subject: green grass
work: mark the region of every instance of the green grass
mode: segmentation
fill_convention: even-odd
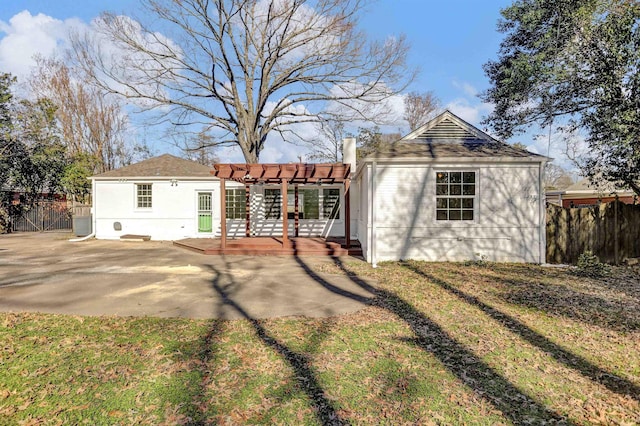
[[[416,424],[539,424],[543,422],[575,424],[639,424],[640,416],[640,271],[618,268],[609,277],[598,280],[577,277],[566,270],[545,269],[533,266],[496,264],[474,265],[411,262],[383,264],[375,270],[362,262],[308,265],[323,273],[347,274],[357,284],[376,283],[369,307],[353,314],[324,319],[286,318],[257,321],[235,321],[105,317],[99,318],[20,313],[0,313],[0,424]]]

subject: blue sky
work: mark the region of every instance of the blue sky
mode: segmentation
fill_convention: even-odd
[[[420,91],[433,90],[440,99],[443,105],[476,126],[492,107],[483,103],[477,98],[477,93],[488,88],[488,82],[481,67],[487,60],[496,58],[502,35],[495,30],[500,14],[500,10],[510,4],[510,0],[490,0],[481,2],[473,0],[424,1],[418,0],[380,0],[368,6],[360,21],[361,28],[372,37],[379,38],[402,33],[406,35],[411,45],[409,57],[410,63],[421,68],[419,76],[409,89]],[[50,0],[24,0],[16,1],[0,0],[0,71],[8,71],[18,75],[25,74],[32,54],[40,52],[47,56],[55,46],[63,44],[65,27],[79,22],[88,23],[103,10],[137,15],[138,2],[131,0],[90,1]],[[534,150],[546,154],[546,142],[535,141],[529,134],[516,138]],[[47,31],[39,31],[46,26]]]

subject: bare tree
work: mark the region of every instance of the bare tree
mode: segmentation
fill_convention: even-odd
[[[574,183],[574,179],[571,174],[571,173],[561,166],[550,162],[546,165],[544,173],[544,184],[545,188],[550,189],[563,189],[573,184]]]
[[[180,132],[181,133],[173,132],[168,136],[173,140],[173,144],[182,150],[184,157],[190,160],[195,161],[201,164],[209,166],[219,161],[219,159],[216,153],[216,140],[208,133],[206,128],[204,128],[196,134]]]
[[[421,93],[415,91],[406,95],[404,102],[405,110],[404,115],[404,119],[408,122],[410,131],[415,130],[437,114],[440,108],[440,101],[432,91]]]
[[[143,110],[154,110],[160,114],[156,119],[179,125],[210,126],[216,133],[216,144],[232,143],[239,145],[247,162],[257,162],[269,132],[277,131],[286,139],[295,137],[295,123],[317,122],[319,117],[346,120],[353,118],[368,119],[380,110],[379,105],[405,88],[414,74],[405,61],[408,48],[404,37],[391,37],[379,42],[369,42],[364,34],[356,29],[358,15],[366,5],[364,0],[143,0],[145,17],[158,26],[153,28],[128,17],[105,13],[96,21],[97,35],[79,34],[72,35],[72,44],[77,58],[84,68],[103,88],[136,101]],[[107,45],[116,47],[108,51]]]
[[[313,160],[331,162],[340,162],[342,159],[342,146],[343,140],[346,134],[344,128],[344,123],[336,120],[329,120],[316,123],[315,127],[317,131],[317,135],[315,139],[305,143],[310,149],[309,159]]]
[[[36,59],[36,66],[29,83],[34,94],[39,97],[51,99],[56,106],[56,118],[61,128],[62,138],[71,157],[79,154],[93,156],[94,172],[102,172],[122,166],[131,161],[132,149],[125,141],[125,133],[128,119],[121,104],[111,96],[105,94],[97,87],[73,72],[63,61],[53,58],[48,59],[40,57]]]

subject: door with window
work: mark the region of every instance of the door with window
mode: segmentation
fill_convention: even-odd
[[[213,230],[212,198],[212,192],[197,192],[198,216],[198,233],[211,233]]]

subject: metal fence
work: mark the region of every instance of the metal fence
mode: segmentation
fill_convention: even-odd
[[[46,201],[41,201],[23,210],[11,218],[11,228],[13,232],[40,232],[58,230],[72,230],[72,212],[67,206],[66,202]]]

